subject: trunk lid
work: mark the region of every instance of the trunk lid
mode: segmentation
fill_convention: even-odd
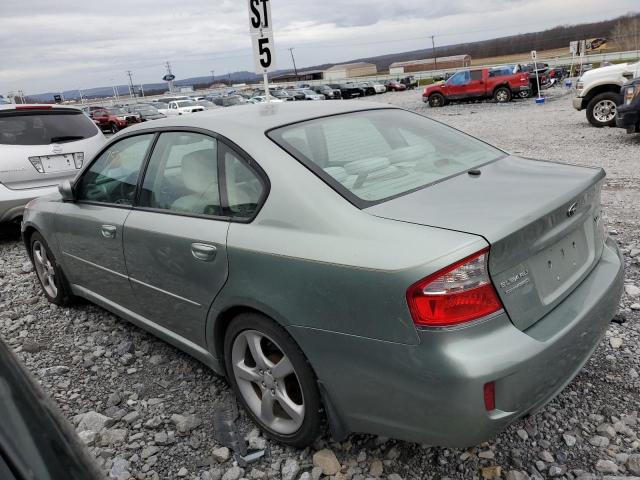
[[[367,208],[368,213],[384,218],[471,233],[484,237],[491,246],[489,261],[490,274],[507,313],[516,327],[524,331],[558,305],[588,274],[600,257],[603,249],[604,233],[600,210],[600,190],[605,174],[602,169],[569,165],[512,157],[506,157],[480,168],[481,176],[472,176],[465,173],[407,195]]]

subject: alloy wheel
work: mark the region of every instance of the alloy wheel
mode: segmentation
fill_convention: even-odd
[[[593,113],[594,118],[599,122],[604,123],[609,122],[615,118],[616,112],[616,104],[611,100],[606,99],[599,102],[594,106]]]
[[[264,334],[255,330],[244,330],[237,335],[233,342],[231,355],[233,372],[239,390],[249,408],[265,427],[281,435],[290,435],[299,430],[305,418],[305,405],[301,386],[291,361],[276,342]]]
[[[58,289],[56,285],[55,270],[47,254],[47,251],[43,244],[39,241],[35,241],[33,245],[33,256],[36,273],[44,289],[49,296],[53,298],[57,297]]]
[[[506,91],[505,90],[501,90],[497,92],[496,98],[498,102],[506,102],[508,99],[508,95]]]

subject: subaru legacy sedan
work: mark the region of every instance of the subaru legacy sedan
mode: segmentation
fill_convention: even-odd
[[[324,416],[336,440],[351,432],[364,432],[435,445],[467,446],[490,438],[514,420],[541,408],[567,385],[593,353],[617,309],[622,289],[623,265],[615,243],[605,235],[600,202],[604,170],[519,158],[416,113],[377,103],[291,102],[220,110],[137,125],[113,137],[73,182],[62,182],[59,193],[32,201],[25,209],[22,234],[47,299],[64,306],[81,296],[184,350],[220,374],[225,375],[250,416],[275,440],[294,446],[308,445],[320,434]]]

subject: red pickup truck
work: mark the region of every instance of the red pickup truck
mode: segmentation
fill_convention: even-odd
[[[510,68],[481,68],[477,69],[458,71],[445,82],[431,85],[425,88],[422,97],[424,102],[428,102],[431,107],[440,107],[451,101],[467,99],[493,98],[497,102],[502,103],[510,101],[513,96],[520,96],[521,92],[528,92],[530,88],[528,73],[514,73]]]

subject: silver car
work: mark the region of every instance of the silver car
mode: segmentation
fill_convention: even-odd
[[[77,108],[47,105],[0,105],[0,223],[11,221],[20,217],[25,204],[34,198],[57,191],[58,184],[64,179],[71,179],[78,173],[83,164],[85,158],[91,158],[106,142],[105,137],[93,122]]]
[[[364,432],[436,445],[467,446],[488,439],[514,420],[543,407],[576,375],[598,344],[619,304],[624,269],[616,245],[605,235],[600,204],[604,170],[518,158],[425,117],[390,106],[363,102],[299,102],[255,105],[136,125],[113,137],[73,183],[63,182],[58,193],[29,203],[22,226],[24,240],[48,300],[66,306],[76,297],[86,298],[186,351],[228,379],[250,416],[273,438],[288,445],[307,446],[319,435],[324,415],[336,440],[351,432]]]

